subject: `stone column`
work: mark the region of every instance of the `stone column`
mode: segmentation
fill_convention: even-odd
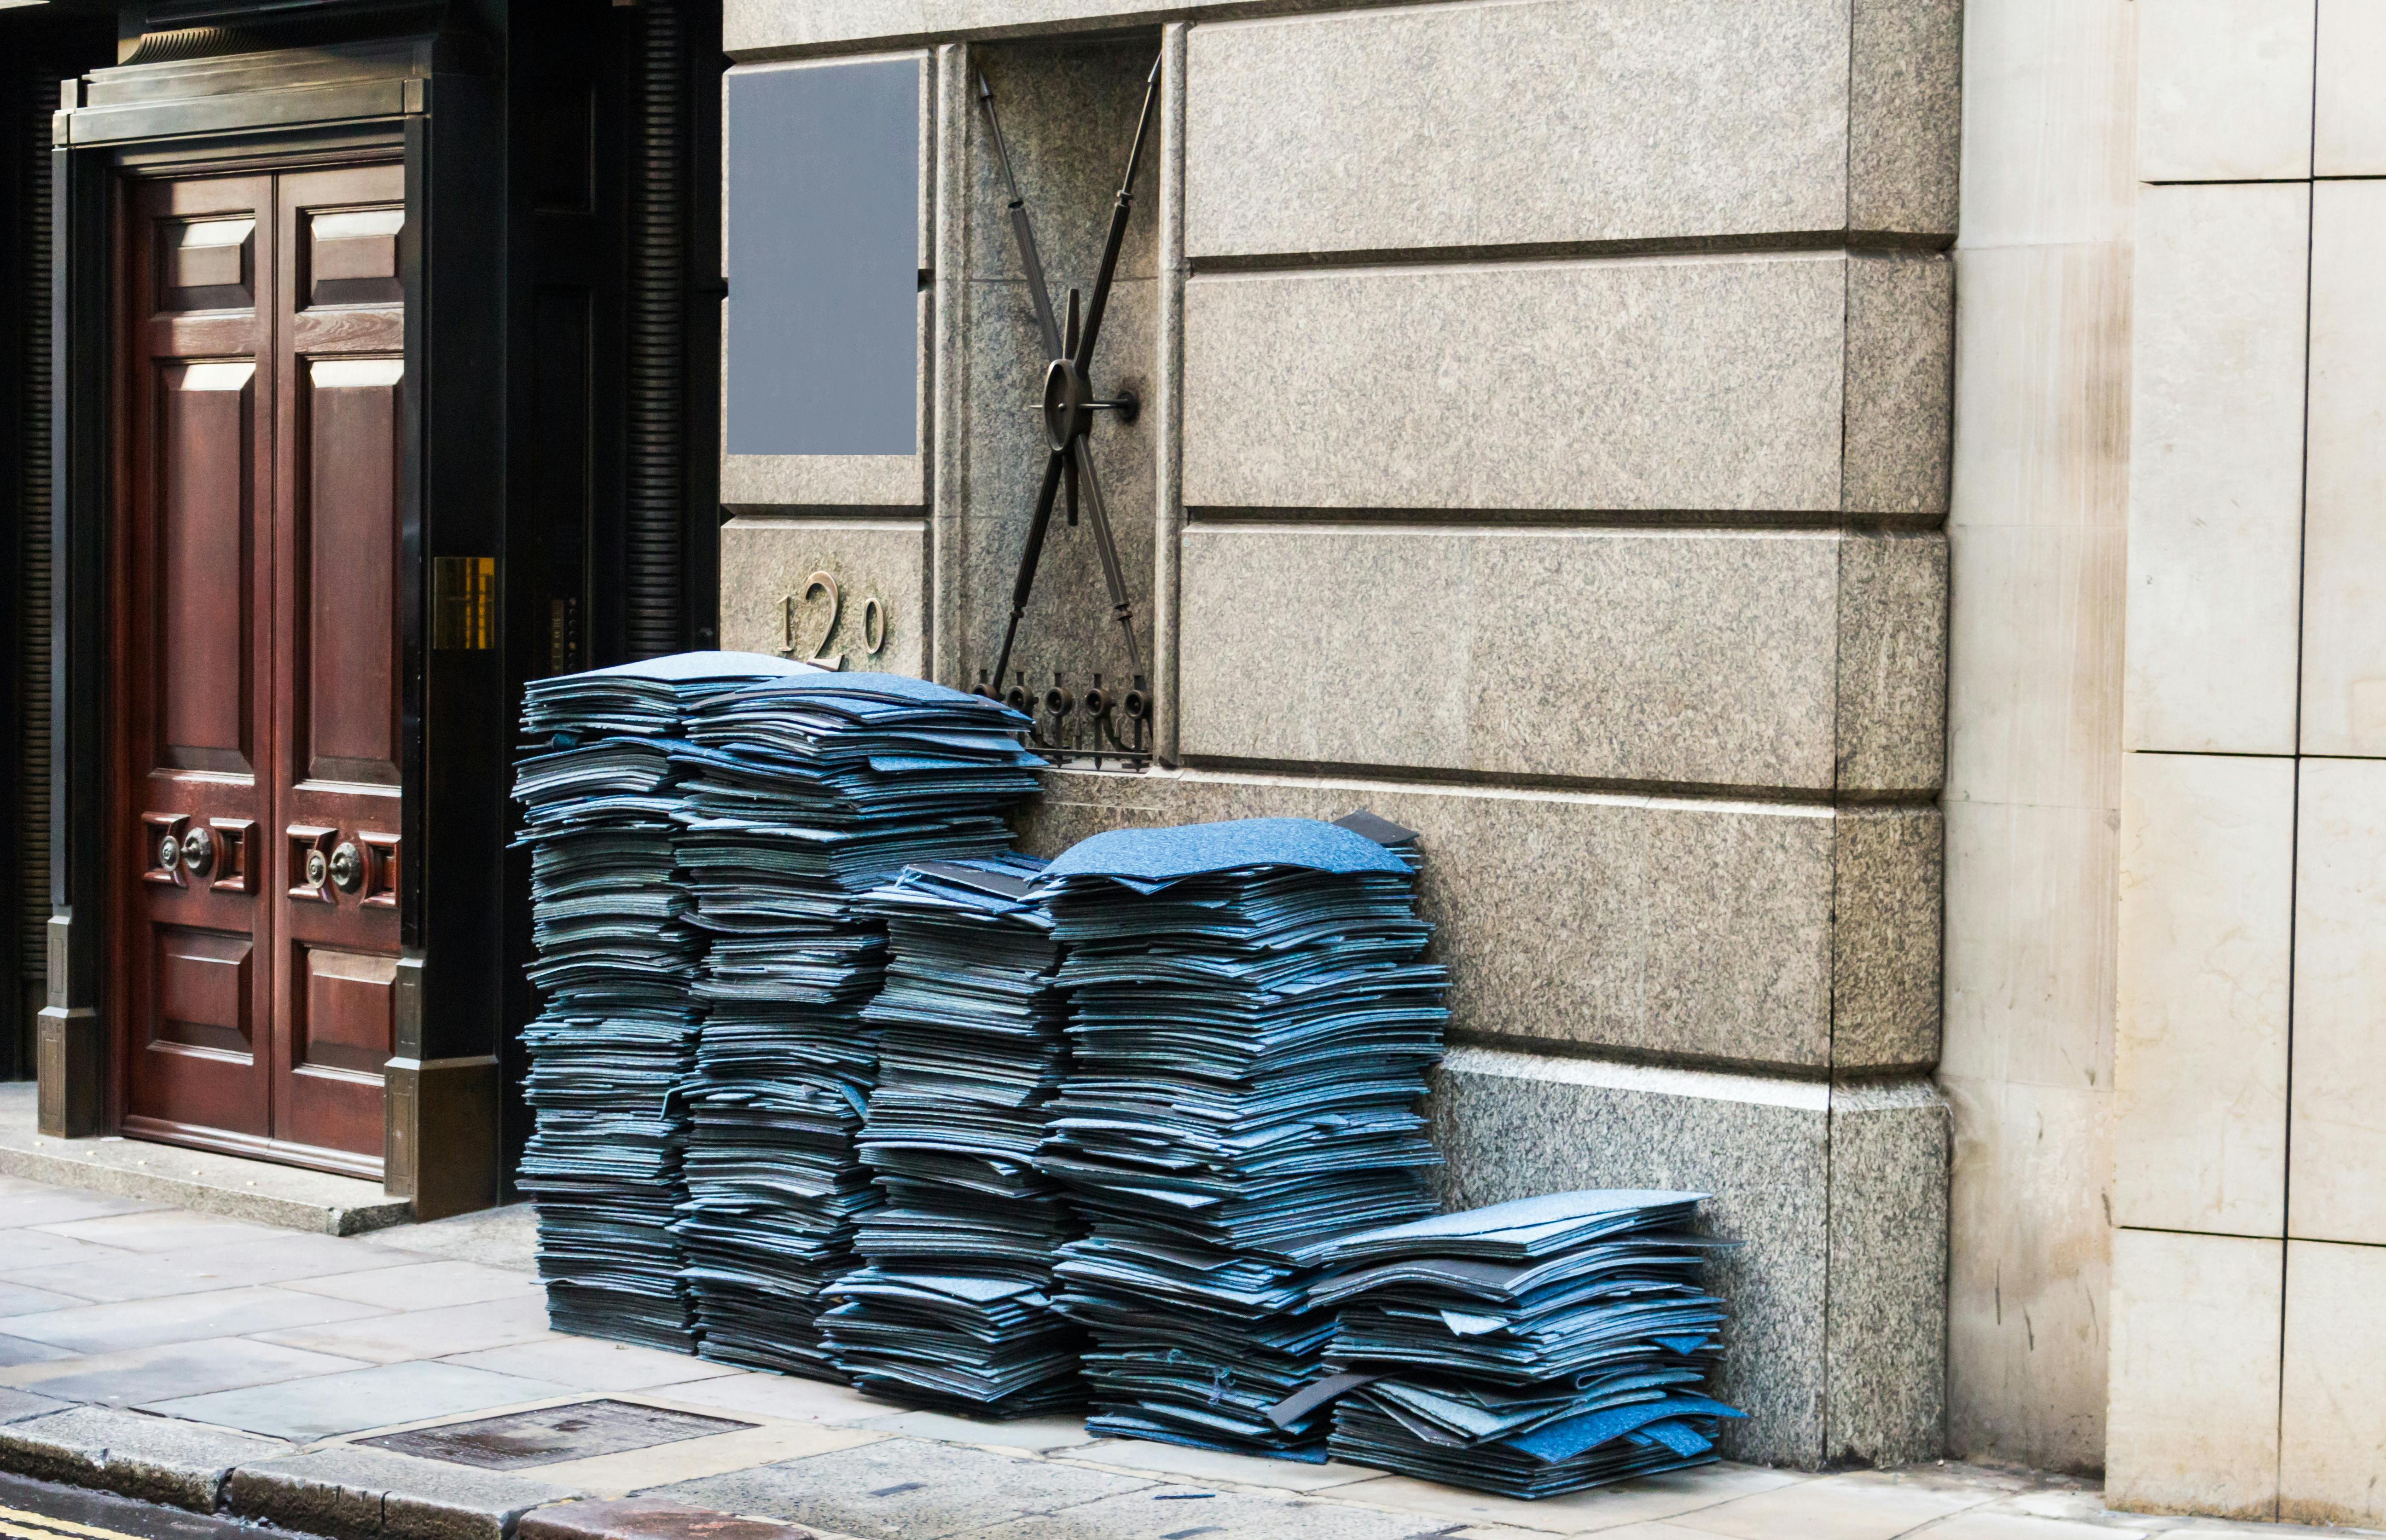
[[[1949,519],[1951,596],[1944,1049],[1939,1078],[1954,1113],[1950,1245],[1949,1455],[2085,1473],[2103,1469],[2110,1315],[2112,1040],[2120,810],[2122,648],[2129,503],[2130,280],[2135,207],[2134,119],[2137,0],[1971,0],[1966,14],[1962,234],[1955,249],[1959,294],[1953,480]]]

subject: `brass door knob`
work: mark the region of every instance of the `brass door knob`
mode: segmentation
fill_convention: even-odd
[[[324,853],[320,849],[308,849],[305,858],[305,879],[307,886],[320,888],[323,886],[328,877],[329,866]]]
[[[181,852],[182,862],[194,880],[204,880],[211,873],[217,857],[217,841],[211,829],[200,827],[190,831],[182,840]]]
[[[333,883],[342,891],[353,894],[360,889],[364,883],[365,864],[362,853],[354,843],[343,843],[335,848],[330,858],[329,870]]]
[[[181,861],[181,845],[178,837],[170,833],[160,836],[157,847],[157,867],[160,870],[170,873]]]

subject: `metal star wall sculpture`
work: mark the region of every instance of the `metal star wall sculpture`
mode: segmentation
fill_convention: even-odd
[[[1036,243],[996,114],[992,92],[982,73],[978,82],[979,101],[1008,194],[1010,219],[1049,361],[1044,371],[1039,411],[1049,450],[1013,592],[1011,613],[990,684],[981,682],[980,692],[999,698],[1021,620],[1025,614],[1055,503],[1065,493],[1068,523],[1077,525],[1080,498],[1090,521],[1113,612],[1124,636],[1137,685],[1124,703],[1138,730],[1149,710],[1130,601],[1086,437],[1096,411],[1115,411],[1122,422],[1134,420],[1139,404],[1133,392],[1123,390],[1112,399],[1097,399],[1091,382],[1093,362],[1133,201],[1132,189],[1157,105],[1161,65],[1154,61],[1123,179],[1119,184],[1097,274],[1081,319],[1078,290],[1069,290],[1065,325],[1055,315]],[[1074,703],[1047,701],[1065,718]],[[1056,682],[1053,696],[1066,696]]]

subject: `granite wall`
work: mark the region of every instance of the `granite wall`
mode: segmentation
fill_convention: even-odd
[[[2376,280],[2386,216],[2386,16],[2366,0],[2151,0],[2140,7],[2134,353],[2114,1118],[2109,1497],[2128,1508],[2373,1526],[2386,1522],[2386,1338],[2377,1306],[2386,1291],[2386,292]]]
[[[1125,4],[1119,0],[731,1],[725,37],[742,69],[898,54],[921,59],[929,133],[918,494],[900,509],[844,493],[743,498],[723,552],[725,645],[760,640],[814,570],[885,605],[888,659],[969,686],[997,647],[1041,454],[1031,425],[1040,364],[975,99],[980,71],[994,90],[1056,288],[1085,282],[1152,56],[1162,55],[1162,107],[1095,383],[1134,385],[1144,409],[1092,435],[1157,702],[1160,768],[1141,776],[1061,770],[1022,833],[1042,851],[1119,823],[1374,809],[1422,832],[1425,904],[1455,975],[1453,1051],[1434,1098],[1450,1197],[1466,1203],[1584,1184],[1680,1183],[1714,1193],[1713,1224],[1739,1240],[1727,1389],[1755,1414],[1730,1435],[1739,1458],[1806,1466],[1936,1455],[1945,1429],[1949,1107],[1939,1092],[1945,691],[1961,11],[1949,0],[1478,0],[1427,6]],[[1018,657],[1033,679],[1128,671],[1085,530],[1055,525]]]

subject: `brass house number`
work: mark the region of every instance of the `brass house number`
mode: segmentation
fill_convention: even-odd
[[[837,581],[826,571],[811,572],[801,594],[790,594],[784,599],[782,655],[824,665],[841,671],[851,660],[848,653],[831,653],[842,613],[843,595]],[[885,648],[887,609],[880,598],[873,595],[863,599],[860,611],[861,657],[873,659]],[[825,600],[825,619],[809,653],[798,643],[799,630],[809,633],[816,598]]]

